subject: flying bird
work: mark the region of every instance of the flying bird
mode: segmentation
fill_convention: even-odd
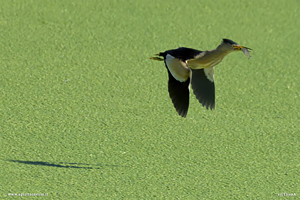
[[[241,51],[249,58],[251,57],[249,53],[250,48],[242,46],[231,40],[227,39],[223,39],[221,44],[216,49],[203,51],[185,47],[181,47],[156,54],[158,57],[151,57],[150,59],[161,61],[164,61],[166,67],[169,75],[168,87],[169,95],[178,114],[183,117],[186,117],[189,106],[189,102],[190,84],[196,97],[201,104],[208,109],[215,109],[215,96],[214,73],[214,66],[220,63],[227,54],[236,51]]]

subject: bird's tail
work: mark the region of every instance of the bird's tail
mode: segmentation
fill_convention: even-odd
[[[150,57],[150,59],[160,61],[164,61],[164,59],[159,57]],[[159,56],[163,56],[164,55],[160,55],[163,53],[159,53],[155,55]]]

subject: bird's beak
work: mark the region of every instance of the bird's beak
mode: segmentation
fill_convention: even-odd
[[[236,44],[232,45],[233,49],[238,51],[242,51],[244,48],[249,50],[253,50],[252,49],[244,46],[238,45],[234,45]]]
[[[236,44],[232,45],[233,49],[236,51],[243,51],[243,52],[249,59],[251,57],[249,53],[250,52],[248,51],[253,49],[244,46],[238,45],[234,45]]]

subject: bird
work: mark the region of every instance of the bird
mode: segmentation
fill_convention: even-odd
[[[150,59],[164,62],[167,69],[169,78],[168,83],[168,93],[177,112],[180,116],[186,118],[188,111],[189,105],[190,85],[192,88],[194,94],[199,102],[207,109],[213,110],[215,107],[215,96],[214,73],[214,67],[222,61],[225,56],[232,52],[241,51],[249,58],[251,57],[249,53],[250,48],[242,46],[231,40],[224,38],[221,43],[216,49],[203,51],[185,47],[180,47],[176,49],[173,49],[158,53],[155,57],[151,57]]]

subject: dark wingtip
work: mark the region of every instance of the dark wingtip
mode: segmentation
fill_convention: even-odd
[[[209,104],[209,102],[203,103],[199,101],[203,106],[204,108],[205,106],[207,110],[211,109],[209,110],[214,110],[215,108],[215,103],[214,102],[210,102]]]
[[[175,108],[177,112],[181,117],[186,118],[188,111],[188,106],[187,108],[185,107],[178,107],[180,108],[176,107],[178,108],[175,107]]]
[[[188,94],[186,95],[188,96],[184,95],[180,97],[176,95],[172,92],[171,91],[170,89],[169,91],[169,95],[175,108],[177,112],[180,116],[185,118],[187,116],[189,105],[189,96]]]

